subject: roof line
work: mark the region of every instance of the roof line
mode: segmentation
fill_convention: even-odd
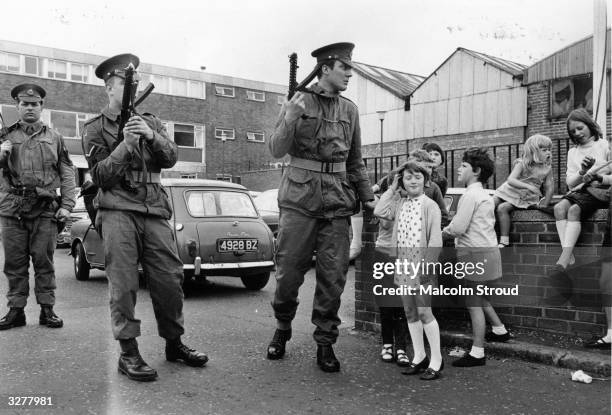
[[[381,81],[367,72],[360,69],[356,65],[352,68],[362,76],[375,84],[380,87],[390,92],[397,97],[404,100],[411,94],[403,94],[400,92]],[[355,61],[358,64],[380,69],[393,72],[397,72],[405,75],[414,76],[422,78],[422,76],[409,73],[386,68]]]
[[[405,72],[398,70],[384,67],[370,64],[362,62],[356,61],[352,61],[359,64],[381,69],[388,71],[397,72],[405,75],[421,77],[424,78],[424,76],[411,73]]]

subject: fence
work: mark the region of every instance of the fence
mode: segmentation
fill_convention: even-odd
[[[492,188],[496,188],[506,180],[512,169],[514,161],[521,156],[523,143],[488,146],[495,162],[495,173],[489,181]],[[566,168],[567,153],[571,145],[569,138],[552,140],[552,159],[554,182],[554,194],[563,194],[568,190],[564,180]],[[372,183],[376,183],[386,174],[408,159],[410,149],[408,144],[408,153],[381,157],[372,157],[364,158],[364,162],[368,171]],[[450,187],[456,187],[456,171],[460,164],[464,152],[467,148],[444,150],[445,163],[442,167]]]

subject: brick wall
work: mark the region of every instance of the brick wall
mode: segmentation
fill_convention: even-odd
[[[560,249],[553,216],[536,211],[519,211],[514,213],[511,234],[512,247],[503,249],[502,253],[504,265],[502,283],[510,285],[520,284],[520,296],[504,303],[503,299],[495,299],[497,311],[502,321],[510,326],[547,331],[568,335],[588,336],[601,333],[605,326],[605,316],[598,304],[551,307],[545,305],[545,300],[555,293],[546,275],[559,257]],[[372,292],[372,267],[377,226],[370,220],[371,216],[367,214],[364,218],[362,253],[356,264],[355,289],[355,323],[357,329],[369,331],[379,331],[379,316]],[[605,228],[607,210],[600,210],[594,215],[593,219],[586,221],[576,249],[577,264],[589,264],[596,261],[601,255],[601,245]],[[574,287],[587,287],[587,291],[598,292],[599,265],[584,265],[579,275],[573,275]],[[442,327],[450,319],[466,318],[466,313],[455,310],[434,310]]]

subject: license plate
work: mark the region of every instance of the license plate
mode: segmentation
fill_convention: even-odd
[[[217,239],[217,251],[220,252],[248,251],[257,251],[258,245],[258,239]]]

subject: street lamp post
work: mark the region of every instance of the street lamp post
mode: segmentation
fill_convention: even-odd
[[[380,175],[382,178],[383,166],[383,158],[384,154],[383,143],[383,125],[385,117],[385,115],[387,111],[383,110],[379,110],[378,112],[377,110],[378,117],[380,121]]]

